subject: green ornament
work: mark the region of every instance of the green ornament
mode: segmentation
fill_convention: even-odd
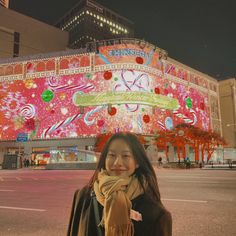
[[[144,108],[141,109],[143,113],[145,110]]]
[[[92,77],[93,76],[89,73],[87,73],[85,77],[88,79],[91,79]]]
[[[113,79],[116,81],[119,79],[116,77]]]
[[[45,90],[41,95],[42,100],[45,102],[49,102],[53,99],[54,95],[54,93],[50,90]]]
[[[186,98],[186,105],[188,108],[192,108],[192,102],[191,98],[187,97],[189,98]]]

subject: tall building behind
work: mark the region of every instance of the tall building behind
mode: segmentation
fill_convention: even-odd
[[[119,38],[130,38],[134,36],[134,30],[133,28],[134,24],[130,21],[124,17],[99,4],[94,1],[88,0],[80,0],[75,6],[62,17],[56,25],[58,27],[64,31],[69,31],[69,48],[77,48],[84,47],[87,42],[99,40]]]
[[[223,81],[219,81],[219,85],[220,105],[222,121],[222,126],[223,136],[225,139],[227,143],[227,148],[232,148],[235,150],[234,152],[234,156],[236,152],[236,81],[234,77],[230,79],[224,80]],[[233,156],[233,152],[229,151],[231,152]],[[228,152],[227,154],[226,158],[228,156]]]
[[[9,0],[0,0],[0,5],[1,5],[7,8],[9,7]]]

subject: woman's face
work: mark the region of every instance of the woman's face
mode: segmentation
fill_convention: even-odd
[[[108,153],[107,154],[105,163],[105,167],[109,175],[114,176],[129,176],[133,174],[135,170],[138,166],[131,150],[129,146],[124,140],[120,139],[115,139],[117,140],[112,141],[108,149]]]

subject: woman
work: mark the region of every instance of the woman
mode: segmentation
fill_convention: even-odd
[[[72,208],[68,231],[68,236],[103,236],[145,236],[172,236],[172,220],[171,215],[164,207],[161,201],[156,176],[153,167],[149,161],[142,145],[134,134],[128,133],[116,133],[110,137],[102,152],[95,172],[88,185],[80,190],[75,192]]]

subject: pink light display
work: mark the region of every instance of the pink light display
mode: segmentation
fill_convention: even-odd
[[[16,139],[18,133],[27,133],[33,138],[67,138],[85,135],[97,135],[106,132],[122,131],[122,130],[148,134],[152,133],[156,130],[168,130],[181,123],[185,123],[197,126],[206,130],[209,129],[209,103],[207,95],[195,88],[189,87],[180,82],[170,81],[161,74],[155,74],[135,69],[118,69],[95,72],[78,73],[31,78],[0,82],[0,140],[12,140]],[[96,56],[95,65],[109,65],[115,63],[131,63],[149,66],[171,75],[176,76],[186,81],[186,71],[176,68],[172,65],[166,64],[164,68],[158,58],[158,54],[150,49],[143,49],[133,45],[104,46]],[[112,104],[112,109],[108,111],[109,98],[106,105],[84,106],[82,113],[74,100],[75,93],[88,94],[98,94],[106,91],[121,92],[139,92],[162,95],[171,98],[178,99],[179,107],[173,111],[166,109],[140,104]],[[41,63],[29,62],[25,65],[25,74],[34,73],[40,71],[60,70],[75,69],[90,66],[89,56],[62,58],[57,69],[53,59]],[[23,73],[23,67],[17,64],[18,74]],[[0,75],[7,72],[0,65]],[[13,72],[15,67],[11,67]]]

